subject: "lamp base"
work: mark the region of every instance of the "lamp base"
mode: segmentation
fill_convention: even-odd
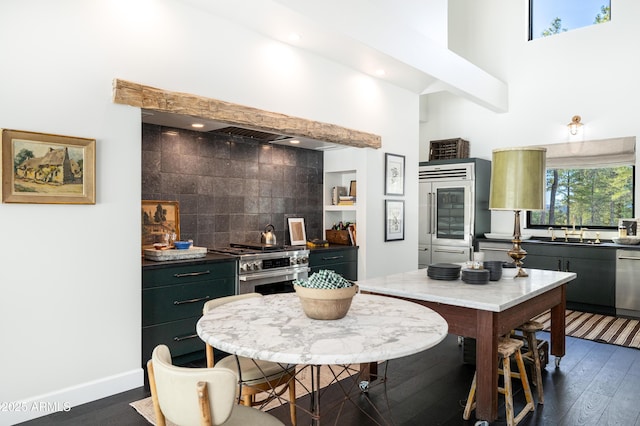
[[[518,269],[518,271],[515,277],[527,277],[528,275],[522,267],[522,260],[526,257],[527,253],[524,249],[521,248],[521,239],[517,238],[512,241],[513,245],[512,249],[508,251],[508,255],[514,260],[514,263]]]
[[[522,260],[526,257],[527,253],[521,246],[521,242],[520,223],[520,211],[516,209],[515,213],[514,228],[514,238],[512,241],[513,245],[512,249],[508,251],[508,255],[513,259],[518,271],[514,278],[521,277],[528,277],[528,275],[522,267]]]

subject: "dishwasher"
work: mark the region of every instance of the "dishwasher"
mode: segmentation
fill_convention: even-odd
[[[640,279],[640,250],[617,250],[616,263],[616,295],[615,299],[616,311],[616,315],[620,316],[640,318]]]

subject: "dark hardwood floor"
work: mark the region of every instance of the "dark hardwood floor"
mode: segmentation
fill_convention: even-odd
[[[566,355],[556,370],[553,356],[543,373],[545,404],[537,406],[520,424],[524,426],[541,425],[547,426],[564,425],[640,425],[640,350],[620,347],[568,337]],[[450,425],[475,425],[475,417],[468,421],[462,420],[462,413],[475,366],[463,363],[462,348],[458,346],[456,336],[450,335],[440,345],[419,354],[390,362],[386,388],[391,414],[384,408],[384,417],[393,419],[394,424],[401,426]],[[57,413],[22,424],[31,426],[50,425],[141,425],[149,425],[128,403],[149,396],[143,387],[94,402],[73,408],[68,413]],[[334,414],[325,412],[322,423],[326,425],[368,426],[375,423],[347,402],[337,422]],[[371,388],[367,395],[380,407],[386,407],[384,385],[378,384]],[[338,390],[332,388],[322,396],[322,407],[328,406],[337,400]],[[288,407],[281,407],[270,412],[288,424]],[[524,397],[520,388],[516,386],[515,404],[517,410],[523,406]],[[505,425],[504,407],[500,406],[500,419],[492,424]],[[309,424],[309,417],[300,412],[299,425]],[[368,407],[362,393],[357,396],[362,407]],[[539,338],[549,340],[549,334],[541,331]]]

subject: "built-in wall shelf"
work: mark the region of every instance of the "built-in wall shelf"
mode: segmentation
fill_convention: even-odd
[[[349,222],[358,224],[358,215],[361,208],[359,207],[356,193],[356,203],[353,205],[337,205],[332,203],[332,193],[334,187],[340,187],[345,188],[345,194],[348,196],[352,180],[356,182],[357,189],[357,170],[339,170],[337,171],[325,171],[324,176],[324,190],[323,211],[324,229],[330,229],[335,224],[342,222],[344,223]]]
[[[325,206],[325,211],[356,211],[356,205],[327,205],[329,206]]]

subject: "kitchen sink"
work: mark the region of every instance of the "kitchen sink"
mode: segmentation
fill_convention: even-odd
[[[564,237],[558,237],[554,241],[549,237],[535,237],[537,238],[524,241],[522,242],[531,243],[540,243],[551,244],[570,245],[585,246],[602,245],[608,245],[612,243],[608,240],[602,240],[601,239],[599,243],[595,243],[595,239],[585,239],[581,243],[579,239],[569,239],[565,241]]]

